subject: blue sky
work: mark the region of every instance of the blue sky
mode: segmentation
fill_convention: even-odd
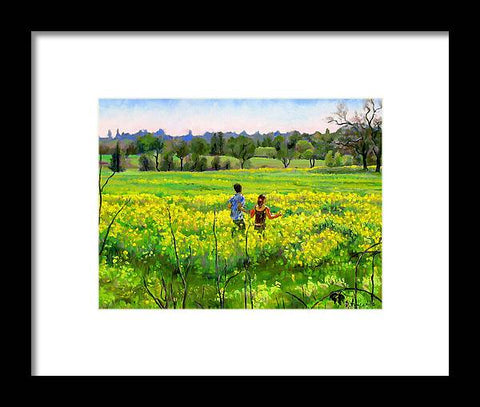
[[[109,129],[115,134],[117,127],[120,132],[128,132],[133,133],[141,129],[155,131],[161,128],[168,134],[175,136],[187,134],[190,129],[195,134],[202,134],[207,131],[233,131],[240,132],[244,130],[251,134],[257,131],[264,133],[278,130],[284,132],[294,130],[311,133],[317,130],[324,132],[327,127],[334,131],[336,127],[326,122],[326,117],[334,113],[339,102],[344,102],[351,111],[361,110],[364,100],[360,99],[99,99],[99,136],[104,137]]]

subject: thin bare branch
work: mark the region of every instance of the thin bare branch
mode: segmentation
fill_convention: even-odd
[[[125,207],[131,200],[131,198],[128,198],[126,201],[115,214],[111,221],[110,222],[107,228],[106,233],[104,238],[99,252],[99,255],[100,257],[104,249],[111,227],[113,224],[115,220],[118,215]]]
[[[358,272],[358,267],[364,255],[374,247],[375,247],[382,243],[382,239],[380,236],[379,242],[375,243],[369,247],[359,255],[358,259],[355,266],[354,283],[355,292],[354,293],[354,307],[358,309],[357,296],[357,290],[358,284],[357,280]]]
[[[290,295],[296,299],[303,304],[305,308],[308,308],[308,305],[299,297],[292,293],[288,291],[285,292]]]
[[[164,309],[165,307],[161,302],[159,298],[158,298],[152,293],[147,284],[145,276],[143,278],[143,283],[145,288],[147,292],[157,305],[159,308]]]
[[[109,180],[115,175],[115,171],[107,178],[103,185],[101,184],[102,176],[102,165],[100,165],[99,172],[99,222],[100,224],[101,212],[103,200],[103,191]]]
[[[176,239],[175,234],[173,228],[171,215],[170,210],[167,206],[167,210],[170,230],[174,247],[174,251],[176,260],[176,270],[180,276],[183,286],[182,304],[182,308],[186,308],[186,302],[188,287],[186,276],[183,271],[181,267],[178,252]],[[170,291],[172,296],[173,296],[173,280],[174,276],[172,274],[172,281],[170,284]],[[172,299],[174,305],[174,309],[176,306],[176,301],[173,301],[173,297]],[[190,248],[190,257],[191,255],[191,246]],[[191,260],[189,258],[189,263]]]

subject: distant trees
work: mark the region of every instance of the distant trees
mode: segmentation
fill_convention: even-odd
[[[286,168],[288,167],[291,161],[295,156],[295,150],[294,148],[290,148],[286,145],[282,145],[277,151],[276,158],[280,160],[283,164],[285,169]]]
[[[310,168],[313,168],[315,164],[315,159],[313,158],[314,154],[314,150],[312,149],[308,149],[303,153],[302,158],[307,159],[309,160]]]
[[[215,156],[218,155],[224,155],[225,153],[225,142],[224,137],[222,132],[216,132],[218,133],[213,133],[210,143],[210,153]]]
[[[117,141],[115,149],[112,154],[111,157],[110,164],[109,168],[114,172],[121,172],[125,171],[125,159],[123,151],[121,150],[119,142]]]
[[[212,169],[217,170],[218,170],[222,167],[221,166],[220,156],[216,155],[217,156],[214,156],[211,163]]]
[[[171,151],[165,151],[162,155],[160,167],[161,172],[162,171],[170,171],[174,169],[174,160],[175,152],[170,150]]]
[[[254,142],[250,138],[243,136],[239,136],[237,137],[233,137],[228,140],[227,145],[228,150],[231,155],[239,160],[241,169],[243,169],[246,162],[254,156],[256,147]]]
[[[326,155],[325,158],[325,165],[328,167],[339,167],[347,165],[352,165],[352,157],[348,155],[346,156],[342,156],[342,154],[338,151],[334,153],[331,149]]]
[[[196,171],[204,171],[207,166],[207,159],[203,155],[207,154],[209,150],[209,146],[206,140],[202,138],[193,138],[190,144],[190,148],[192,155],[192,160],[191,164],[190,169]]]
[[[335,164],[333,155],[333,151],[328,151],[325,157],[324,161],[326,166],[329,167],[333,167]]]
[[[313,144],[315,148],[315,152],[317,159],[325,159],[326,154],[331,150],[336,150],[337,146],[334,142],[336,135],[330,133],[329,129],[327,128],[324,134],[319,132],[315,132],[311,138]]]
[[[163,140],[159,138],[155,138],[155,139],[150,145],[150,151],[152,151],[154,155],[155,159],[155,167],[158,172],[159,170],[159,157],[164,148],[164,144]]]
[[[180,170],[183,171],[183,163],[185,158],[190,152],[190,147],[189,145],[186,141],[182,140],[179,142],[174,144],[174,150],[175,154],[180,160]]]
[[[275,147],[275,150],[280,150],[280,148],[284,143],[285,145],[285,137],[281,136],[276,136],[272,141],[272,147]]]
[[[159,137],[149,133],[137,138],[135,142],[128,140],[101,139],[99,146],[100,163],[104,155],[111,155],[109,168],[116,172],[125,171],[128,156],[139,155],[139,171],[170,171],[179,167],[180,171],[203,171],[209,168],[216,170],[223,168],[228,169],[233,167],[248,168],[251,164],[254,156],[280,160],[285,168],[289,167],[293,159],[309,160],[310,168],[315,166],[317,160],[326,160],[332,165],[362,165],[365,170],[371,165],[375,165],[377,173],[381,171],[382,159],[382,129],[381,104],[373,99],[367,99],[364,104],[360,113],[350,113],[344,104],[339,104],[335,113],[326,119],[340,127],[332,132],[327,128],[324,133],[317,131],[311,134],[295,130],[287,133],[271,132],[263,135],[258,132],[250,136],[242,132],[241,135],[213,132],[208,143],[204,137],[194,136],[191,140]],[[220,156],[227,155],[237,158],[238,162],[222,161]],[[212,158],[208,166],[207,154]]]
[[[207,154],[209,150],[209,146],[206,140],[202,138],[193,138],[191,142],[190,147],[192,154],[197,155],[203,155]]]
[[[303,137],[301,133],[299,131],[295,130],[294,131],[293,130],[288,138],[288,143],[290,143],[290,147],[294,147],[297,143],[299,141],[303,139]]]
[[[198,156],[198,159],[194,160],[191,169],[194,171],[203,171],[207,170],[208,162],[207,163],[207,158],[204,156]]]
[[[363,133],[349,132],[339,137],[339,138],[336,142],[337,144],[347,148],[353,153],[359,156],[364,170],[368,170],[368,163],[367,161],[370,150],[370,143],[368,137]]]
[[[284,166],[284,169],[288,167],[291,161],[296,155],[295,146],[296,142],[295,138],[292,140],[287,140],[282,136],[278,136],[273,139],[273,144],[276,150],[276,158],[280,160]]]
[[[100,161],[102,161],[103,157],[103,155],[106,155],[111,153],[111,150],[109,146],[105,144],[100,143],[99,145],[99,149]]]
[[[139,170],[142,171],[151,171],[154,169],[154,165],[153,162],[148,155],[144,154],[142,154],[139,159]]]
[[[315,166],[316,160],[320,159],[320,157],[316,148],[312,148],[314,149],[309,149],[307,150],[303,153],[301,158],[309,160],[310,168],[312,168]]]
[[[273,147],[273,138],[271,136],[267,135],[268,136],[264,137],[260,144],[261,144],[261,147]]]
[[[165,146],[164,141],[159,137],[155,137],[153,134],[149,133],[143,136],[142,136],[137,139],[137,148],[139,153],[149,153],[149,152],[153,153],[155,160],[155,169],[160,172],[159,165],[160,156]]]
[[[272,142],[272,146],[278,151],[285,142],[285,138],[283,136],[279,135],[275,137]]]
[[[349,113],[344,103],[337,104],[337,110],[333,116],[327,118],[329,123],[333,122],[343,127],[340,131],[341,135],[335,142],[336,144],[350,149],[357,154],[361,156],[363,168],[367,171],[367,158],[370,147],[368,137],[361,124],[361,118],[356,111],[352,118],[348,118]]]
[[[128,157],[131,155],[135,155],[138,154],[138,148],[136,144],[137,143],[128,143],[126,147],[125,148],[125,156]]]
[[[299,158],[303,158],[304,153],[308,150],[312,150],[312,152],[314,148],[313,146],[309,141],[302,139],[297,142],[295,148],[299,156]]]
[[[315,166],[315,162],[318,157],[318,153],[316,149],[312,143],[304,139],[297,141],[296,147],[295,147],[299,158],[305,159],[309,159],[310,168],[313,168]]]
[[[337,151],[334,155],[334,166],[338,167],[343,165],[343,159],[341,153]]]

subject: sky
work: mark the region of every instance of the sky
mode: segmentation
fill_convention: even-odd
[[[277,131],[284,132],[295,130],[302,132],[311,133],[318,131],[324,132],[327,127],[333,132],[337,127],[332,123],[328,123],[326,118],[334,113],[339,102],[345,103],[350,111],[361,110],[364,100],[360,99],[176,99],[99,99],[99,136],[105,138],[109,129],[114,137],[118,128],[120,133],[134,133],[143,129],[153,132],[161,128],[168,134],[172,136],[187,135],[190,129],[194,135],[200,135],[206,132],[220,131],[224,132],[231,131],[238,133],[242,131],[252,134],[256,132],[265,133]]]

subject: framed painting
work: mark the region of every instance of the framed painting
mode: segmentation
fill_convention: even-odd
[[[159,376],[242,376],[449,375],[449,94],[449,32],[419,33],[248,32],[189,32],[81,33],[31,32],[32,136],[32,240],[31,307],[32,375]],[[339,56],[339,50],[372,50],[374,63]],[[363,352],[373,359],[366,363],[352,362],[352,356]],[[225,363],[211,363],[214,355],[228,355]]]
[[[381,308],[382,300],[382,198],[382,100],[378,99],[291,99],[100,99],[99,107],[99,308],[283,309],[288,308],[324,309],[329,308],[356,309]]]

